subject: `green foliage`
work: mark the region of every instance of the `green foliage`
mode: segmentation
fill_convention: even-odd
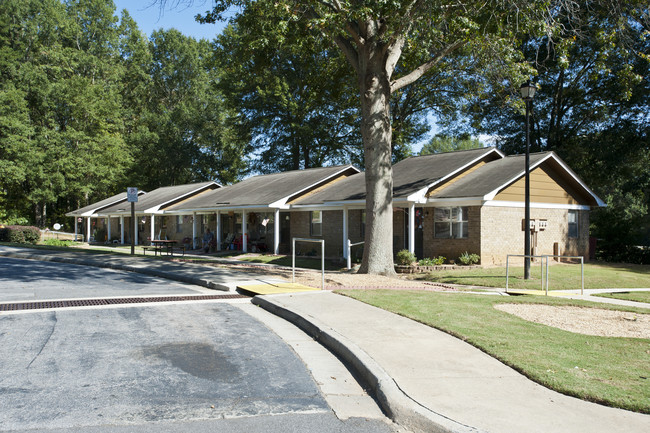
[[[406,249],[403,249],[398,252],[396,256],[397,264],[402,265],[406,265],[408,266],[414,263],[417,259],[415,255]]]
[[[466,251],[458,257],[458,261],[463,265],[471,265],[478,264],[480,261],[480,256],[477,254],[473,253],[471,254]]]
[[[469,134],[465,133],[457,137],[450,136],[443,134],[437,134],[427,143],[423,146],[420,152],[420,155],[425,155],[462,150],[476,149],[482,147],[480,141],[476,138],[472,138]]]
[[[439,256],[435,258],[424,258],[420,260],[419,259],[418,265],[423,266],[438,266],[444,264],[444,263],[446,259],[444,256]]]
[[[156,32],[149,42],[126,12],[118,19],[112,0],[3,0],[0,4],[0,220],[11,222],[26,221],[42,227],[62,218],[66,212],[122,191],[129,184],[146,190],[165,185],[216,179],[224,183],[238,179],[246,165],[247,140],[235,131],[236,115],[224,108],[221,94],[213,87],[219,76],[209,43],[186,37],[173,30]]]
[[[26,244],[35,244],[39,242],[41,237],[41,232],[37,227],[29,226],[7,226],[0,229],[0,241],[13,243]]]
[[[47,239],[42,243],[45,245],[49,246],[64,247],[68,247],[76,245],[78,245],[78,243],[74,241],[69,240],[51,239]]]

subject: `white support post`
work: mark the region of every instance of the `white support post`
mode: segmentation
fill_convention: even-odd
[[[279,255],[280,235],[280,211],[279,209],[275,209],[274,216],[274,246],[273,250],[275,255]]]
[[[348,245],[349,241],[348,230],[348,216],[349,216],[347,207],[344,207],[343,210],[343,258],[346,259],[348,258]]]
[[[150,239],[151,241],[155,240],[155,215],[153,214],[151,214],[151,218],[150,235]],[[154,243],[150,244],[153,245],[153,244]]]
[[[91,220],[90,215],[87,219],[87,225],[86,242],[88,243],[90,242],[91,224]]]
[[[135,245],[138,245],[138,240],[139,242],[138,235],[138,218],[140,218],[136,215],[133,222],[134,226],[134,233]]]
[[[121,238],[121,244],[123,245],[125,242],[124,223],[124,216],[122,215],[120,215],[120,220]]]
[[[247,215],[245,210],[243,210],[242,213],[242,250],[244,253],[247,252]]]
[[[107,216],[106,220],[107,222],[107,239],[108,243],[111,243],[111,225],[110,216]]]
[[[409,223],[408,244],[410,253],[414,253],[415,243],[415,205],[414,203],[409,206]]]
[[[222,227],[221,216],[221,212],[217,211],[216,214],[216,233],[217,251],[221,251]]]
[[[78,229],[78,221],[76,215],[74,218],[74,240],[77,241]]]
[[[192,222],[192,247],[193,249],[197,249],[197,216],[196,212],[193,212],[192,217],[193,217]]]

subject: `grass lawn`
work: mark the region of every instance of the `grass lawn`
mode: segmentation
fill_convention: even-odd
[[[592,296],[598,296],[602,297],[619,299],[645,303],[650,303],[650,291],[639,291],[637,292],[627,292],[609,293],[597,294]]]
[[[650,265],[613,264],[601,263],[587,263],[584,268],[585,284],[585,289],[618,288],[650,288]],[[496,267],[495,268],[457,269],[445,271],[437,271],[426,274],[415,274],[413,278],[442,283],[459,284],[492,287],[506,287],[506,267]],[[549,290],[563,290],[580,289],[581,283],[580,264],[554,264],[549,267]],[[527,281],[523,279],[523,267],[510,267],[510,273],[509,288],[518,289],[541,289],[541,272],[539,263],[532,263],[531,268],[531,279]]]
[[[551,389],[586,400],[639,412],[650,413],[650,339],[600,337],[578,334],[527,321],[493,308],[497,303],[540,303],[554,305],[572,305],[595,306],[586,302],[531,296],[503,298],[505,297],[451,293],[390,291],[386,290],[345,290],[340,293],[410,318],[449,333],[468,342],[519,371],[533,380]],[[598,308],[608,308],[647,314],[646,309],[615,308],[598,304]]]

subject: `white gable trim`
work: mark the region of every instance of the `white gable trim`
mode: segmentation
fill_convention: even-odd
[[[584,183],[554,152],[549,152],[549,154],[535,163],[531,164],[530,171],[536,168],[549,159],[552,159],[556,162],[590,195],[594,198],[599,207],[606,207],[606,204],[589,188]],[[492,201],[499,192],[525,175],[525,168],[521,172],[501,185],[497,188],[484,196],[484,201]]]

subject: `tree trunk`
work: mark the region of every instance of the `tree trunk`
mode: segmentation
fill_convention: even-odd
[[[366,207],[366,225],[364,250],[360,273],[391,275],[395,273],[393,261],[393,227],[392,194],[393,189],[391,153],[390,90],[390,83],[386,71],[385,61],[379,53],[381,51],[377,46],[365,47],[370,52],[360,53],[359,81],[362,115],[361,128],[365,159]]]

